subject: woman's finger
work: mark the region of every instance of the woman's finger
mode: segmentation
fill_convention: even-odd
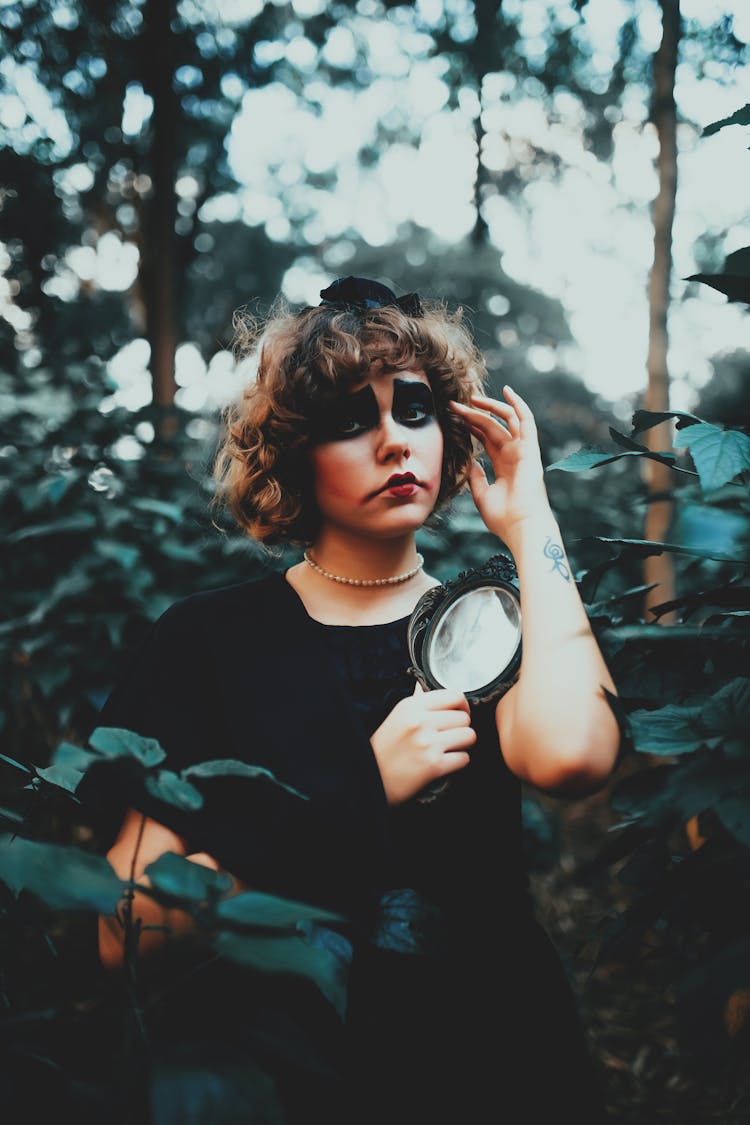
[[[500,446],[517,436],[507,428],[500,419],[481,411],[464,408],[460,414],[473,435],[479,439],[485,446],[492,445]],[[518,419],[516,418],[515,423],[518,427]]]
[[[517,403],[513,401],[507,403],[482,395],[471,395],[471,401],[483,411],[495,417],[500,417],[505,421],[512,436],[516,437],[520,436],[521,428],[521,418]]]

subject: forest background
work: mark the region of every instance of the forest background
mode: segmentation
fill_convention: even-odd
[[[0,1013],[4,1081],[27,1115],[50,1094],[92,1114],[120,1079],[103,1065],[95,1040],[123,1013],[121,1059],[133,1062],[133,982],[119,989],[100,975],[92,943],[92,910],[122,893],[93,862],[98,836],[71,794],[81,770],[105,745],[80,753],[103,700],[148,624],[177,598],[297,561],[293,551],[270,558],[208,511],[219,410],[253,373],[231,350],[232,316],[239,307],[262,315],[280,292],[292,303],[317,303],[319,289],[344,273],[368,276],[463,307],[488,361],[493,394],[507,381],[528,400],[537,417],[549,491],[587,607],[620,689],[625,751],[612,785],[594,797],[566,805],[526,795],[527,847],[539,908],[576,979],[613,1121],[745,1121],[748,1115],[750,682],[747,678],[750,416],[744,305],[750,302],[747,215],[748,17],[742,5],[668,0],[425,0],[417,4],[159,0],[111,2],[0,2],[0,442],[3,618],[0,627],[2,962]],[[420,542],[429,569],[446,579],[499,549],[464,496],[443,528]],[[171,873],[161,888],[204,912],[212,894]],[[171,783],[174,803],[192,800],[182,781]],[[261,919],[250,912],[243,956]]]

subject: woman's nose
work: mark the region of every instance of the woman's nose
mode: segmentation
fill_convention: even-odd
[[[393,419],[392,415],[388,414],[382,418],[379,434],[379,443],[378,452],[381,459],[385,460],[399,458],[406,460],[410,455],[410,439],[408,430]]]

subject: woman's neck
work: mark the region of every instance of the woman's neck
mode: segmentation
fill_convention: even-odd
[[[367,582],[396,577],[413,569],[418,563],[418,556],[413,533],[385,540],[359,538],[327,528],[318,537],[309,550],[310,556],[319,567],[333,574],[349,579]]]
[[[323,576],[304,561],[286,571],[286,579],[297,593],[310,616],[324,624],[371,625],[396,620],[409,615],[424,592],[438,582],[420,568],[413,576],[398,584],[378,586],[359,586],[335,581]],[[330,573],[349,578],[364,580],[392,577],[412,569],[417,564],[417,552],[412,534],[407,541],[399,540],[347,543],[342,538],[320,537],[310,549],[312,559]]]

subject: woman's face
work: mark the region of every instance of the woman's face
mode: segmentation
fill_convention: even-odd
[[[316,440],[310,450],[315,496],[323,523],[366,535],[391,537],[413,531],[422,525],[434,508],[441,484],[443,439],[428,378],[421,370],[385,371],[373,367],[364,382],[332,404],[317,426]]]

